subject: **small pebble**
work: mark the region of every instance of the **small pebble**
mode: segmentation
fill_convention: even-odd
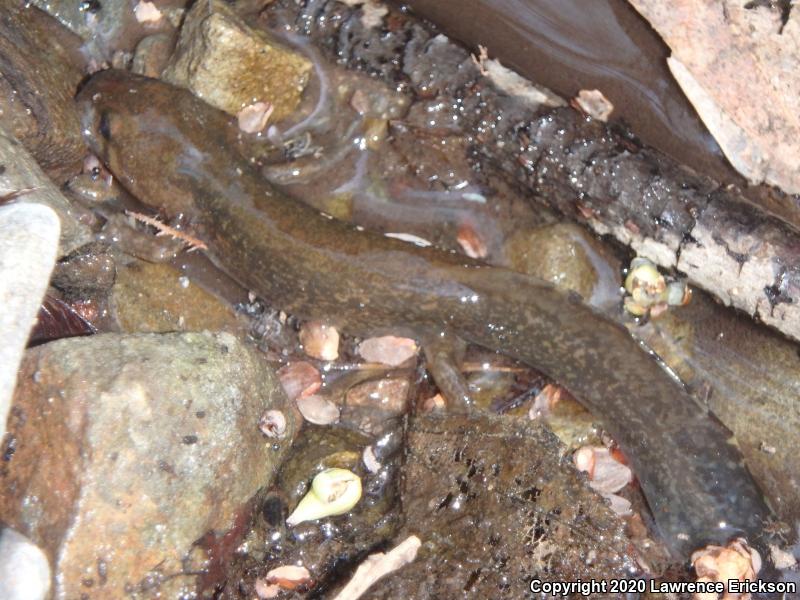
[[[362,459],[365,466],[370,473],[376,473],[381,469],[382,465],[377,459],[375,455],[373,447],[370,445],[365,448],[362,455]]]

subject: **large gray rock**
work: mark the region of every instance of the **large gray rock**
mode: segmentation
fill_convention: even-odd
[[[36,204],[14,204],[0,207],[0,307],[0,409],[0,440],[4,436],[6,420],[17,376],[17,369],[43,297],[55,262],[59,236],[59,221],[57,215],[47,206]]]
[[[235,547],[240,528],[247,522],[248,502],[259,488],[269,483],[295,431],[295,420],[279,383],[260,355],[230,334],[188,333],[178,334],[99,335],[89,338],[64,339],[29,350],[22,364],[4,452],[9,458],[0,472],[0,517],[44,549],[53,566],[55,598],[175,598],[197,587],[196,572]],[[266,438],[259,429],[259,419],[266,409],[282,410],[288,426],[282,437]],[[202,538],[213,557],[194,545]]]

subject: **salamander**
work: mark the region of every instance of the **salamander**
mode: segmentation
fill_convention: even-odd
[[[172,215],[182,213],[190,218],[195,233],[207,244],[209,255],[228,273],[278,308],[302,318],[324,319],[348,333],[361,336],[390,331],[418,338],[425,349],[431,371],[455,408],[469,409],[469,399],[455,366],[453,348],[463,341],[493,349],[540,370],[564,386],[598,418],[628,456],[654,516],[656,526],[675,556],[683,559],[706,542],[723,543],[741,534],[764,553],[764,526],[773,516],[728,430],[671,375],[654,356],[636,342],[623,327],[596,312],[577,297],[534,278],[435,248],[424,248],[365,230],[321,213],[269,184],[236,149],[236,130],[229,117],[185,91],[162,82],[111,69],[95,75],[77,96],[88,143],[123,185],[141,201]]]

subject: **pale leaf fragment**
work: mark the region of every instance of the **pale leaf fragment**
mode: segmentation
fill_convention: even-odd
[[[291,565],[284,565],[272,569],[267,573],[265,578],[268,584],[275,584],[284,589],[294,589],[303,584],[308,584],[311,580],[311,576],[309,570],[303,566]]]
[[[297,407],[305,420],[316,425],[327,425],[332,424],[338,421],[340,416],[340,410],[334,403],[320,395],[313,394],[305,397],[301,397],[296,400]]]
[[[400,365],[417,354],[418,350],[416,342],[412,339],[393,336],[383,336],[377,337],[369,338],[360,343],[357,350],[361,357],[370,362],[375,362],[395,367]]]
[[[257,133],[262,131],[266,126],[274,109],[274,105],[264,102],[256,102],[243,108],[237,115],[238,125],[240,130],[246,133]]]
[[[368,556],[357,569],[353,577],[333,600],[357,600],[372,585],[382,577],[406,565],[414,560],[421,543],[418,537],[412,535],[387,553],[378,553]]]
[[[576,104],[580,107],[581,110],[593,118],[601,121],[606,122],[614,110],[614,105],[604,96],[600,90],[595,89],[593,90],[581,90],[575,100]]]
[[[133,9],[136,18],[139,23],[157,23],[162,20],[163,15],[156,5],[152,2],[144,0],[140,0]]]
[[[587,473],[590,480],[590,486],[601,494],[612,494],[619,491],[632,481],[633,475],[630,468],[616,460],[608,449],[604,447],[598,447],[584,446],[574,453],[573,458],[576,468]]]

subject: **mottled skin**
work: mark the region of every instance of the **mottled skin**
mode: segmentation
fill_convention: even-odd
[[[214,259],[228,272],[281,309],[305,318],[323,318],[358,336],[389,330],[413,335],[428,343],[443,333],[499,351],[538,368],[566,387],[597,416],[626,452],[641,483],[659,529],[676,556],[685,559],[692,550],[708,541],[721,542],[741,533],[762,549],[762,530],[771,513],[745,466],[728,430],[685,392],[684,388],[621,328],[576,299],[539,280],[431,248],[421,248],[356,228],[323,215],[273,188],[235,151],[235,130],[226,116],[186,92],[163,83],[121,72],[107,71],[95,76],[78,96],[90,145],[120,181],[139,199],[170,214],[187,213]]]

